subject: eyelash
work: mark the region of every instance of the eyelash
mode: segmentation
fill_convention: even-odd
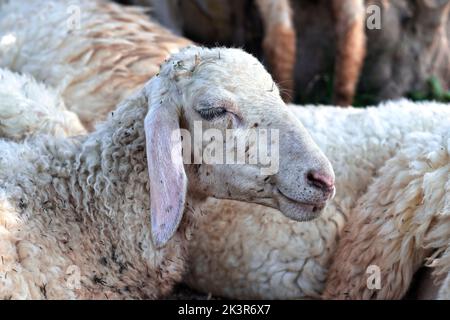
[[[203,119],[209,121],[216,119],[223,116],[227,113],[227,110],[224,108],[208,108],[210,109],[206,109],[198,110],[198,112]]]

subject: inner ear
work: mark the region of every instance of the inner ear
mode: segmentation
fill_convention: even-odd
[[[158,248],[165,246],[175,233],[181,221],[183,215],[186,195],[187,183],[187,179],[183,164],[181,135],[180,131],[179,118],[175,108],[168,104],[163,102],[162,104],[149,104],[150,109],[145,120],[146,147],[147,155],[150,190],[151,212],[151,227],[153,243]]]

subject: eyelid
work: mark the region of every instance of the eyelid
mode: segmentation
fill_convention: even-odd
[[[203,109],[197,110],[197,111],[203,119],[208,120],[206,121],[211,121],[215,119],[220,118],[226,115],[227,112],[226,109],[222,108],[211,108],[207,109]]]
[[[236,103],[232,102],[233,101],[225,100],[227,101],[222,101],[221,106],[223,108],[228,112],[234,115],[241,121],[243,120],[242,114],[241,113]]]
[[[243,117],[237,105],[233,101],[227,100],[218,100],[214,101],[203,101],[198,104],[197,112],[205,112],[209,110],[217,110],[224,109],[226,112],[231,114],[235,116],[239,121],[243,121]]]
[[[215,108],[213,103],[212,103],[208,101],[206,102],[200,102],[198,105],[197,111],[201,111]]]

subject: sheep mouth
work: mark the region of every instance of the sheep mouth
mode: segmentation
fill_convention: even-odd
[[[287,217],[293,220],[303,222],[311,221],[317,218],[321,215],[327,204],[327,202],[314,203],[304,202],[293,199],[286,195],[277,188],[277,198],[280,211]]]

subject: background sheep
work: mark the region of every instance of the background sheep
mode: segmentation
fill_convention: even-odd
[[[148,20],[142,9],[121,6],[107,1],[70,0],[54,1],[23,0],[25,1],[9,1],[0,5],[0,67],[7,67],[14,71],[31,74],[37,79],[58,89],[70,110],[78,114],[82,122],[92,131],[94,122],[105,118],[109,111],[113,110],[117,103],[144,85],[147,80],[158,72],[160,64],[172,53],[188,45],[190,41],[174,35],[158,25]]]
[[[195,236],[190,248],[190,273],[186,280],[193,288],[220,296],[235,298],[295,299],[300,298],[317,298],[322,293],[330,261],[336,249],[337,241],[356,201],[366,190],[378,171],[397,151],[404,143],[405,137],[413,130],[433,130],[441,124],[442,120],[450,116],[449,106],[432,103],[417,104],[402,100],[385,104],[377,108],[343,110],[338,108],[310,108],[292,107],[293,110],[331,161],[335,169],[337,194],[322,216],[316,221],[305,223],[293,223],[270,209],[233,202],[209,201],[203,210],[209,213],[199,226],[200,232]]]
[[[61,97],[53,90],[37,82],[29,76],[15,74],[7,70],[0,68],[0,137],[5,137],[15,140],[22,140],[31,135],[43,133],[55,136],[73,136],[86,133],[86,131],[75,114],[67,110]]]
[[[0,272],[0,298],[154,298],[166,294],[182,274],[187,241],[191,236],[192,227],[199,214],[197,204],[209,196],[247,201],[280,208],[286,215],[296,219],[310,219],[320,213],[311,205],[322,206],[332,192],[314,185],[306,173],[314,170],[324,176],[333,176],[330,164],[284,105],[277,89],[269,90],[274,82],[257,60],[239,50],[190,48],[175,56],[163,66],[159,76],[152,79],[144,89],[126,101],[91,135],[70,139],[59,139],[41,135],[24,144],[0,141],[2,152],[0,167],[0,249],[3,254]],[[267,179],[259,174],[260,166],[249,165],[227,166],[201,164],[183,167],[180,136],[171,141],[171,132],[183,123],[184,128],[193,129],[193,122],[203,118],[203,126],[222,130],[237,126],[242,129],[257,122],[261,128],[281,130],[280,153],[305,160],[298,162],[286,161],[286,156],[281,158],[279,173]],[[69,270],[80,275],[80,283],[71,286]],[[224,109],[226,113],[216,114],[212,120],[209,108]],[[290,200],[275,190],[282,190],[298,200]],[[234,80],[225,87],[221,84],[225,78]],[[270,118],[270,124],[261,118],[263,114]],[[151,227],[147,222],[151,210]]]
[[[345,227],[331,266],[324,295],[325,298],[355,299],[401,299],[408,289],[415,271],[429,259],[428,264],[437,270],[437,274],[450,271],[450,263],[438,257],[448,248],[450,241],[449,233],[450,227],[450,137],[448,129],[450,125],[449,120],[444,120],[443,132],[434,133],[416,133],[408,137],[403,148],[381,169],[379,175],[364,196],[360,198]],[[368,276],[367,271],[370,266],[376,266],[381,272],[381,286],[375,289],[368,286]]]

